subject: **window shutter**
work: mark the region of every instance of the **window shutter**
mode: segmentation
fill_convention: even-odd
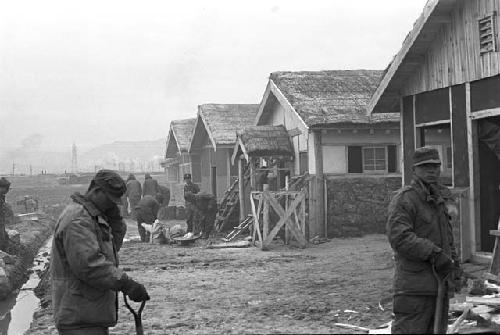
[[[387,147],[388,157],[387,156],[388,164],[388,173],[393,173],[397,172],[397,146],[395,145],[390,145]]]
[[[362,147],[360,146],[348,146],[348,173],[361,173],[363,172],[362,163]]]
[[[496,12],[493,12],[492,14],[483,18],[479,20],[480,54],[482,55],[489,52],[497,52],[496,39],[496,19],[495,21]]]

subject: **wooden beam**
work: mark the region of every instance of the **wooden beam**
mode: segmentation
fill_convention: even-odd
[[[477,163],[477,154],[473,154],[477,148],[477,125],[473,124],[471,108],[470,83],[465,83],[466,93],[466,110],[467,120],[466,124],[467,128],[467,135],[469,170],[469,185],[470,189],[469,198],[469,210],[470,216],[469,221],[471,252],[473,254],[480,249],[479,240],[480,242],[480,226],[476,226],[479,222],[477,213],[479,208],[477,198],[479,182],[477,174],[479,173]]]
[[[238,189],[239,193],[240,215],[240,222],[244,220],[246,217],[247,212],[246,209],[246,205],[244,195],[244,182],[245,184],[243,169],[243,161],[240,157],[240,159],[238,159]]]
[[[500,108],[494,108],[490,109],[478,111],[471,113],[471,116],[470,116],[472,120],[476,120],[484,118],[496,116],[500,115]]]

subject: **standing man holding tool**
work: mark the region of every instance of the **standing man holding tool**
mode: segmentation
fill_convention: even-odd
[[[395,317],[392,327],[392,334],[413,334],[446,333],[449,302],[450,297],[459,282],[459,263],[454,244],[451,223],[445,201],[451,200],[451,192],[439,182],[441,163],[438,152],[435,148],[423,147],[416,150],[413,156],[413,178],[411,184],[400,189],[389,204],[387,232],[390,243],[395,253],[394,295],[393,310]]]
[[[118,266],[117,249],[122,242],[113,240],[123,238],[123,226],[113,230],[114,225],[123,223],[117,208],[126,189],[125,182],[118,174],[109,170],[99,170],[93,179],[85,195],[75,193],[72,197],[73,203],[67,206],[59,218],[56,226],[52,245],[51,268],[52,291],[54,308],[53,313],[56,327],[61,335],[109,335],[108,328],[116,325],[118,312],[118,292],[121,291],[134,301],[145,301],[150,299],[145,287],[130,278]]]
[[[6,200],[5,202],[6,195],[10,189],[10,182],[6,178],[2,177],[0,180],[0,250],[5,251],[7,248],[9,240],[5,228],[7,221],[7,214],[8,210]]]
[[[183,177],[185,183],[184,188],[184,194],[186,214],[187,230],[188,234],[189,232],[193,233],[193,222],[195,218],[196,208],[196,195],[200,190],[198,186],[192,182],[190,173],[186,173]]]

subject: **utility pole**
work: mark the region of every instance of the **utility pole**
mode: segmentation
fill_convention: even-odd
[[[32,165],[30,165],[29,168],[30,172],[30,176],[32,176]]]
[[[15,164],[13,161],[12,168],[12,174],[14,177],[15,173]]]

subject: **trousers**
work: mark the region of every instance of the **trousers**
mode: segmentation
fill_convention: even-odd
[[[392,324],[391,334],[433,334],[434,317],[436,302],[436,296],[399,295],[394,297],[393,310],[395,318]],[[443,316],[441,325],[441,329],[447,330],[447,319],[449,307],[449,299],[447,295],[445,295],[443,303]]]
[[[107,327],[90,327],[86,328],[81,328],[68,330],[64,330],[58,329],[59,334],[62,335],[109,335],[109,332]]]

